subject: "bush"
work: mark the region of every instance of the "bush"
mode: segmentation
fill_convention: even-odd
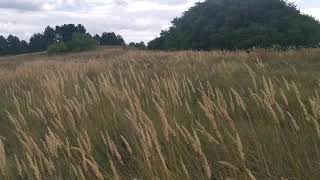
[[[95,48],[96,44],[97,44],[96,40],[93,39],[87,35],[78,33],[74,33],[76,34],[73,34],[72,41],[68,43],[67,44],[68,50],[74,52],[78,52],[88,50]]]
[[[68,52],[68,48],[64,42],[58,42],[56,43],[55,43],[49,46],[47,51],[49,55],[50,54],[56,54],[61,53]]]
[[[72,37],[72,41],[65,43],[63,42],[59,42],[49,46],[48,51],[49,54],[55,54],[69,52],[79,52],[89,50],[95,48],[96,44],[96,41],[87,35],[78,33],[74,33]]]
[[[131,42],[131,44],[130,42],[128,46],[132,48],[141,49],[146,49],[147,48],[144,42],[142,41],[139,43]]]

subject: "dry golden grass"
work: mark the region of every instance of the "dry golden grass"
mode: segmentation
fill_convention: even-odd
[[[250,53],[242,52],[171,52],[141,51],[118,49],[101,49],[85,53],[56,56],[48,56],[41,54],[0,58],[0,179],[46,179],[113,179],[117,180],[126,179],[250,179],[320,179],[320,99],[319,95],[320,81],[320,49],[308,49],[282,52],[259,50]]]

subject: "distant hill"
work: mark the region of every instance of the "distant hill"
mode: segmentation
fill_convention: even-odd
[[[203,50],[216,49],[245,49],[254,47],[267,48],[276,46],[285,47],[296,46],[303,47],[314,47],[319,45],[320,39],[320,23],[312,17],[301,14],[295,5],[282,0],[207,0],[204,2],[198,3],[187,11],[179,18],[175,18],[172,22],[172,26],[169,30],[161,32],[161,36],[149,42],[148,46],[152,49],[169,49],[173,50],[184,49],[199,49]]]

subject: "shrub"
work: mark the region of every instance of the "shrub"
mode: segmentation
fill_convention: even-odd
[[[68,49],[65,43],[63,42],[59,42],[55,43],[49,46],[47,51],[49,55],[50,54],[56,54],[61,53],[68,52]]]
[[[147,48],[144,42],[142,41],[138,43],[133,42],[129,43],[129,45],[128,46],[132,48],[141,49],[146,49]]]
[[[95,48],[96,44],[97,44],[95,40],[88,36],[89,35],[79,33],[75,33],[74,35],[73,33],[72,41],[68,43],[67,44],[68,50],[74,52],[78,52],[88,50]]]
[[[92,49],[95,48],[96,44],[96,41],[87,35],[79,33],[74,33],[72,37],[72,41],[66,43],[62,42],[54,43],[53,45],[49,46],[48,51],[49,54],[55,54],[69,52],[79,52]]]

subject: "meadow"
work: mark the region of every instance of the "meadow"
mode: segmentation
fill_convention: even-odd
[[[320,49],[307,49],[282,51],[266,50],[227,52],[218,51],[206,52],[187,51],[173,52],[147,51],[108,48],[83,53],[49,56],[43,54],[25,55],[0,58],[0,179],[7,180],[16,179],[45,180],[80,179],[147,180],[179,180],[190,179],[233,180],[278,179],[285,180],[298,179],[305,180],[320,179]]]

